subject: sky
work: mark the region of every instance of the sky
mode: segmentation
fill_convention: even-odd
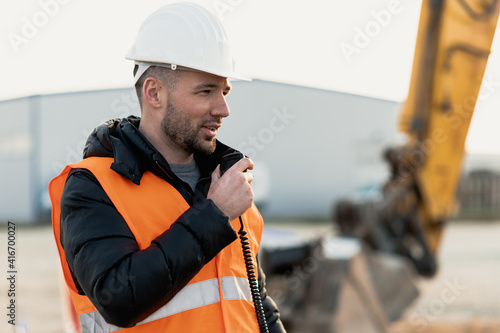
[[[233,47],[238,71],[253,78],[283,82],[351,93],[402,102],[407,97],[417,31],[421,0],[301,0],[192,0],[213,10],[224,23]],[[2,66],[0,85],[0,100],[39,94],[127,87],[132,85],[132,63],[123,56],[132,44],[140,24],[151,13],[161,6],[173,1],[106,0],[26,0],[15,2],[1,0],[0,5],[0,59]],[[482,98],[478,102],[466,146],[468,152],[500,154],[500,132],[497,127],[500,122],[500,49],[499,37],[495,39],[485,77]],[[359,32],[373,27],[372,34],[359,43]]]

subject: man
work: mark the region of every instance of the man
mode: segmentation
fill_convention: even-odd
[[[235,151],[216,140],[218,130],[229,111],[225,98],[231,88],[227,78],[241,78],[233,73],[225,33],[219,21],[205,9],[192,3],[178,3],[162,7],[146,19],[127,58],[135,61],[136,89],[141,107],[141,118],[114,119],[96,128],[87,141],[83,161],[69,166],[48,185],[53,207],[53,225],[65,279],[84,332],[259,332],[256,306],[252,300],[242,248],[236,234],[242,222],[247,233],[251,259],[257,268],[264,323],[271,332],[284,332],[276,305],[266,294],[264,279],[256,258],[263,227],[262,220],[253,202],[252,175],[244,170],[253,169],[253,162],[247,158],[241,159],[222,175],[220,169],[221,156]]]

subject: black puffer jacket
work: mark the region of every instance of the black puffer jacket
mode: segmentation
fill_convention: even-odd
[[[76,285],[80,293],[88,297],[108,323],[123,327],[129,327],[144,319],[167,302],[195,276],[203,266],[225,247],[238,238],[227,218],[206,195],[210,182],[210,175],[224,154],[233,150],[219,142],[213,155],[194,155],[202,177],[194,193],[189,186],[173,174],[164,158],[144,137],[138,130],[139,117],[111,120],[95,129],[88,139],[84,152],[84,158],[94,156],[115,157],[111,169],[138,185],[144,172],[149,170],[174,186],[191,206],[171,227],[155,239],[147,249],[140,250],[130,229],[96,179],[89,171],[82,169],[73,170],[67,179],[61,201],[61,241]],[[266,294],[263,274],[259,274],[261,291],[270,332],[285,332],[279,318],[279,313],[275,304]],[[192,209],[200,210],[203,214],[192,214],[188,224],[183,217]]]

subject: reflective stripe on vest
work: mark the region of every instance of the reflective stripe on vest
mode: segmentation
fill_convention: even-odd
[[[185,311],[193,309],[214,303],[220,302],[220,295],[218,279],[213,279],[207,280],[187,285],[173,297],[170,301],[147,318],[136,325],[140,325]],[[248,279],[244,278],[238,278],[230,276],[228,277],[221,277],[221,281],[223,296],[224,300],[242,300],[252,302]],[[107,323],[97,310],[92,312],[83,314],[79,316],[81,324],[82,332],[94,333],[113,332],[121,330],[122,328]]]

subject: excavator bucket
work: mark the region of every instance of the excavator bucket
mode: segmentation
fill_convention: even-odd
[[[390,322],[398,319],[406,308],[414,301],[418,294],[411,265],[406,259],[392,255],[377,253],[364,249],[360,241],[354,238],[335,237],[332,232],[314,240],[300,242],[300,235],[285,231],[274,230],[270,232],[266,228],[260,255],[260,260],[267,275],[267,289],[269,294],[278,304],[285,327],[289,333],[337,332],[350,333],[386,333]],[[295,238],[286,244],[282,241],[291,235]]]

